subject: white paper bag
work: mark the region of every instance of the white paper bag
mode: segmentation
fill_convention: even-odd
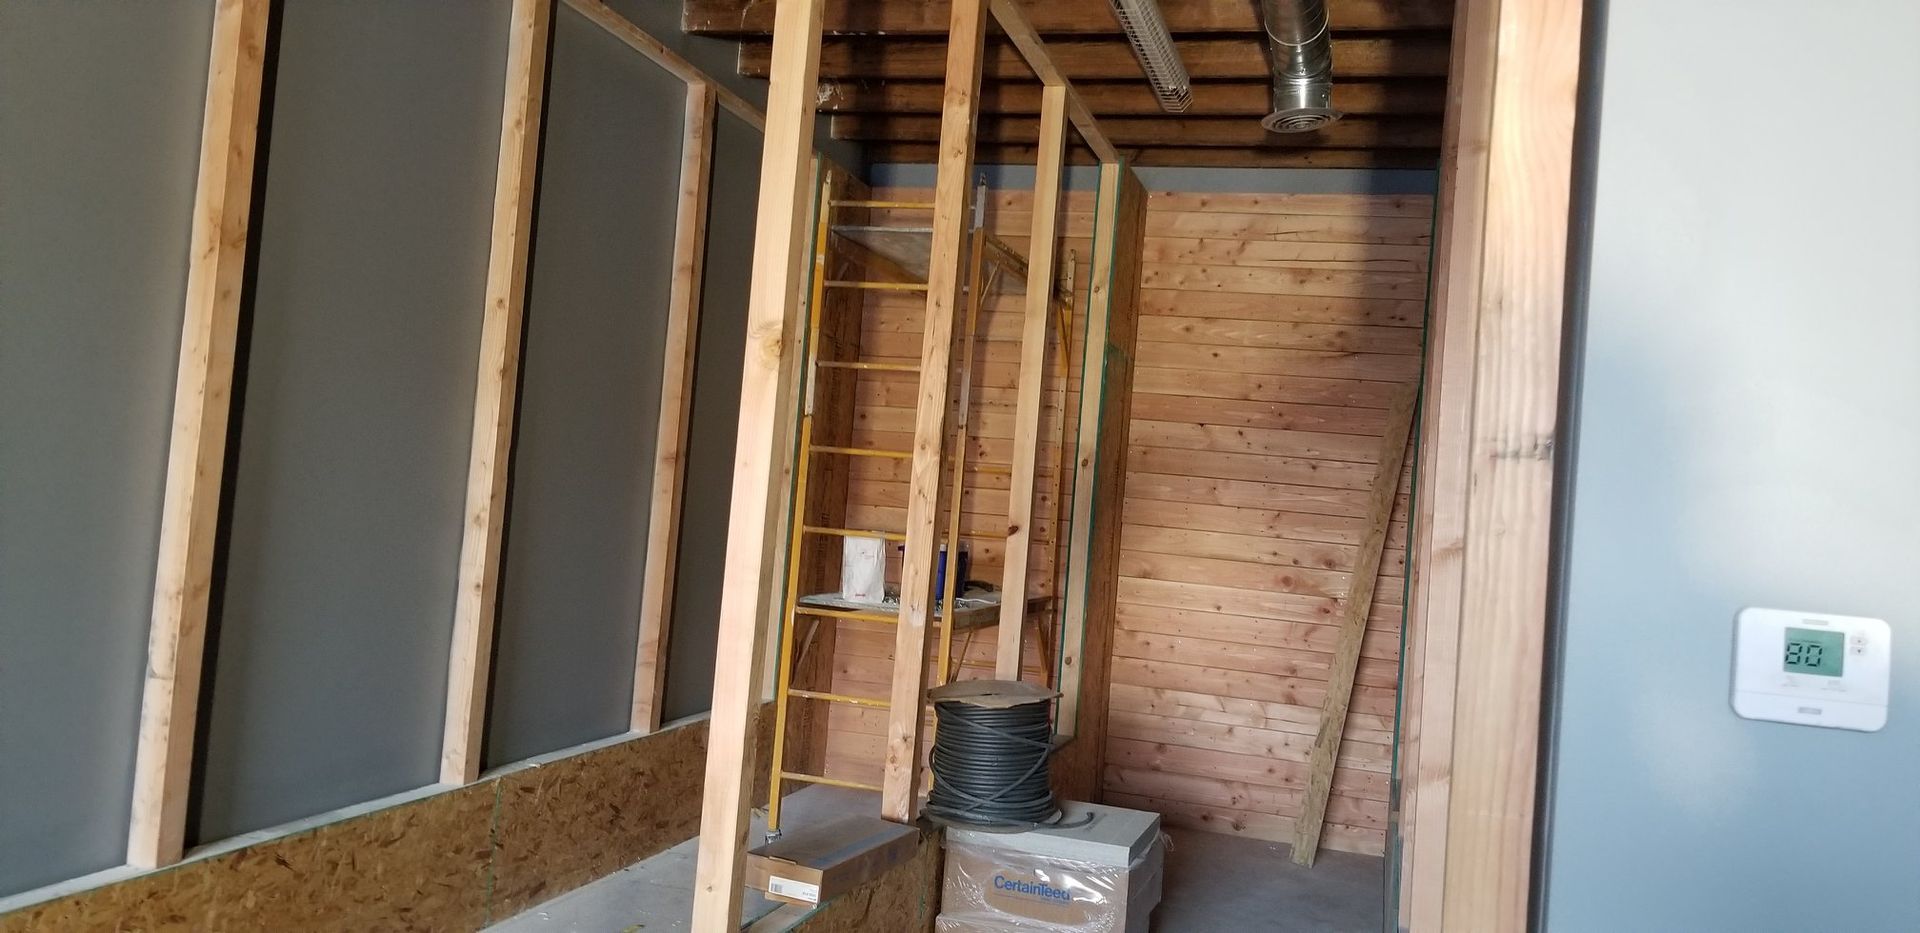
[[[876,604],[883,603],[885,595],[885,541],[879,537],[849,536],[843,539],[843,554],[840,597],[848,601]]]

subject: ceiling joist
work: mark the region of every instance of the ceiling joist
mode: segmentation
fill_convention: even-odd
[[[943,87],[936,82],[824,81],[820,84],[819,110],[828,113],[938,114],[941,110]],[[1441,115],[1445,107],[1445,86],[1440,80],[1345,82],[1334,84],[1334,107],[1350,115]],[[1186,117],[1221,116],[1262,117],[1270,110],[1270,84],[1263,81],[1195,84]],[[1075,85],[1075,90],[1088,109],[1098,117],[1165,116],[1153,92],[1145,83],[1094,82]],[[1040,112],[1041,86],[1030,83],[998,82],[982,87],[981,110],[988,114],[1033,116]]]
[[[1347,148],[1436,150],[1440,143],[1441,127],[1438,120],[1406,119],[1397,120],[1345,119],[1309,133],[1269,134],[1257,120],[1206,118],[1109,118],[1100,120],[1100,128],[1116,148],[1169,146],[1290,149]],[[858,114],[834,116],[831,123],[834,138],[867,141],[933,142],[939,140],[940,120],[938,116],[903,116]],[[1028,117],[982,118],[976,135],[980,145],[1031,145],[1038,139],[1039,120]]]
[[[945,77],[945,41],[869,39],[836,39],[823,42],[820,63],[821,79],[876,78],[890,80],[939,80]],[[1449,60],[1448,40],[1444,34],[1393,37],[1337,38],[1332,42],[1335,73],[1342,79],[1369,78],[1428,78],[1445,76]],[[1197,80],[1258,80],[1270,77],[1264,42],[1255,36],[1181,41],[1179,47],[1184,63]],[[1103,80],[1145,80],[1135,54],[1123,39],[1053,41],[1046,44],[1052,60],[1065,78],[1075,83]],[[991,40],[984,61],[984,78],[991,80],[1038,80],[1018,50],[1003,39]],[[766,77],[771,63],[771,45],[753,40],[741,45],[739,73],[753,77]]]
[[[882,0],[827,0],[823,17],[827,35],[945,36],[951,7],[945,0],[890,2]],[[1329,14],[1334,30],[1378,32],[1449,29],[1453,13],[1453,0],[1329,0]],[[683,24],[688,33],[739,38],[769,35],[772,27],[774,0],[685,0]],[[1050,36],[1117,34],[1121,31],[1108,0],[1016,0],[1038,33]],[[1162,5],[1169,29],[1176,35],[1210,33],[1256,33],[1260,31],[1254,0],[1180,0]]]

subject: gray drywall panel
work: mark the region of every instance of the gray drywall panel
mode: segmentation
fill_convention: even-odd
[[[765,79],[740,76],[738,69],[740,43],[730,39],[687,35],[682,29],[683,3],[676,0],[608,0],[608,5],[689,61],[711,78],[764,110],[768,85]],[[858,172],[865,164],[863,151],[857,143],[832,138],[826,117],[816,119],[815,144],[819,151],[850,171]],[[756,157],[760,147],[757,141],[753,146]]]
[[[520,408],[513,466],[487,761],[507,763],[623,731],[628,727],[671,269],[685,85],[563,4],[557,15],[529,290]]]
[[[1248,193],[1427,195],[1434,193],[1438,177],[1434,171],[1403,169],[1287,169],[1176,167],[1147,166],[1134,169],[1149,191]],[[867,180],[875,187],[933,187],[937,167],[923,163],[880,163],[870,166]],[[993,189],[1032,189],[1035,169],[1030,165],[978,165],[974,172]],[[1090,165],[1068,166],[1062,183],[1067,189],[1093,191],[1098,185],[1098,167]]]
[[[662,716],[671,719],[705,712],[710,704],[735,449],[758,190],[761,137],[757,129],[729,115],[722,115],[716,133],[708,234],[683,508]]]
[[[1713,0],[1612,4],[1606,23],[1584,343],[1570,361],[1581,368],[1551,784],[1543,928],[1556,933],[1787,931],[1890,933],[1920,929],[1920,808],[1912,777],[1920,771],[1920,397],[1920,113],[1912,91],[1920,86],[1920,7],[1907,0],[1864,0],[1808,18],[1804,6],[1773,0],[1744,4],[1738,17]],[[1729,705],[1734,614],[1749,605],[1885,617],[1893,629],[1892,705],[1885,730],[1872,734],[1740,720]],[[1753,49],[1790,47],[1844,50],[1820,58],[1817,81],[1754,83]],[[1782,114],[1817,114],[1811,136],[1794,143],[1779,136]]]
[[[133,753],[145,657],[210,33],[211,5],[203,0],[174,0],[138,5],[92,2],[0,3],[0,896],[117,865],[124,860]]]
[[[287,3],[276,7],[280,24],[257,259],[225,560],[226,581],[212,651],[204,778],[192,836],[207,842],[433,782],[437,771],[487,253],[508,23],[506,1],[491,0],[482,8],[418,0],[400,3]]]

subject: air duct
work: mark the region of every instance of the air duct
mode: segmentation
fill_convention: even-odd
[[[1269,132],[1290,133],[1314,131],[1344,116],[1332,107],[1332,61],[1326,0],[1257,0],[1268,40],[1272,85],[1272,112],[1261,121]]]
[[[1177,114],[1187,110],[1191,100],[1191,83],[1189,74],[1178,53],[1156,0],[1111,0],[1116,16],[1136,55],[1163,111]]]

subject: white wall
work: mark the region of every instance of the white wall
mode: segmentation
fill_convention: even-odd
[[[1779,0],[1614,3],[1607,17],[1587,317],[1579,380],[1560,703],[1550,795],[1544,918],[1552,933],[1690,931],[1909,931],[1920,929],[1920,401],[1920,8],[1910,0],[1868,0],[1816,6]],[[1739,720],[1728,704],[1733,615],[1748,604],[1886,617],[1895,629],[1893,707],[1884,732],[1863,734]]]

